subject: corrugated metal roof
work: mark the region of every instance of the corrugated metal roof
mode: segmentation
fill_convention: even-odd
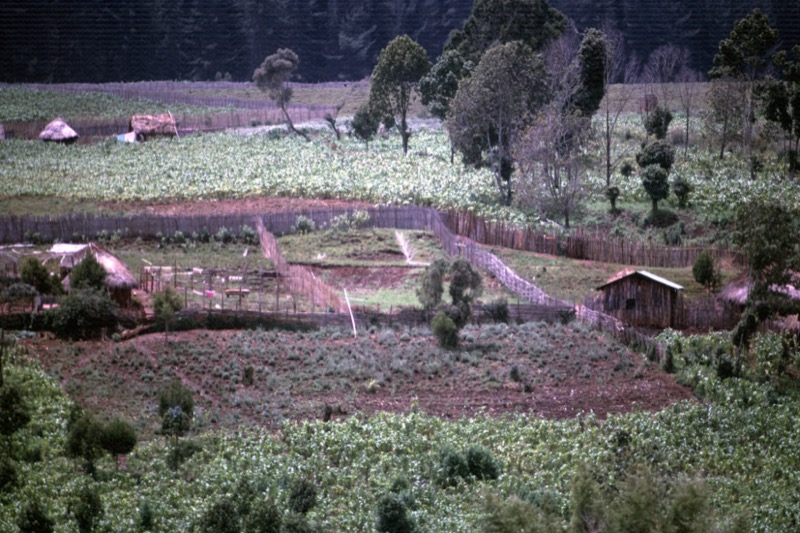
[[[683,290],[683,287],[673,282],[644,270],[639,270],[635,271],[627,269],[613,276],[603,285],[597,288],[597,290],[601,290],[607,286],[633,275],[639,275],[675,290]]]

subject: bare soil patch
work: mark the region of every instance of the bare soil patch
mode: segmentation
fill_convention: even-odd
[[[132,203],[128,204],[110,203],[103,204],[104,208],[113,211],[144,212],[160,215],[178,216],[195,215],[254,213],[253,214],[269,212],[287,212],[314,209],[339,208],[365,208],[373,206],[367,202],[333,199],[298,198],[284,197],[249,197],[238,199],[215,199],[157,203]]]

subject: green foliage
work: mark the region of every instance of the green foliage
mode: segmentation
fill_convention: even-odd
[[[673,492],[665,521],[666,530],[675,533],[702,533],[713,530],[709,515],[709,503],[706,488],[698,482],[684,482],[673,488]]]
[[[471,14],[464,24],[463,29],[452,32],[445,50],[457,50],[463,57],[476,63],[480,60],[486,50],[498,43],[503,44],[519,40],[532,50],[538,52],[561,35],[567,27],[567,18],[559,11],[551,7],[546,0],[476,0],[473,4]]]
[[[673,118],[672,113],[665,107],[657,107],[655,110],[649,113],[645,121],[645,128],[648,135],[653,135],[659,140],[665,139]]]
[[[455,95],[460,81],[470,75],[474,67],[474,63],[465,60],[463,56],[456,50],[445,50],[428,73],[420,81],[419,88],[422,104],[426,106],[432,115],[443,120],[448,117],[450,106],[450,102]]]
[[[755,361],[755,375],[757,379],[768,380],[782,376],[787,370],[793,359],[788,341],[780,334],[770,331],[766,331],[756,335],[753,340],[752,351]]]
[[[737,78],[756,79],[760,73],[768,64],[766,57],[778,40],[778,31],[771,27],[769,17],[756,7],[749,16],[738,21],[728,37],[720,42],[718,51],[713,60],[714,66],[709,73],[710,78],[732,77]]]
[[[344,213],[333,218],[329,223],[330,229],[334,231],[347,232],[354,230],[363,229],[369,227],[370,217],[369,211],[363,210],[355,210],[351,213]]]
[[[7,303],[17,305],[21,305],[32,306],[38,293],[35,287],[26,283],[14,283],[4,288],[0,294],[0,303]]]
[[[672,186],[672,190],[677,198],[678,200],[678,206],[683,209],[687,207],[688,205],[689,196],[693,190],[693,186],[683,176],[678,176],[673,181]]]
[[[82,459],[85,472],[93,475],[95,470],[94,465],[95,460],[101,455],[103,434],[103,425],[91,413],[85,412],[70,426],[66,444],[66,451],[68,456],[75,458]]]
[[[74,291],[86,289],[101,290],[105,289],[105,284],[107,273],[105,269],[97,260],[93,253],[86,253],[84,259],[73,268],[69,275],[70,285],[70,291]]]
[[[668,172],[658,165],[650,165],[645,167],[641,172],[642,184],[644,188],[651,200],[652,204],[652,212],[658,212],[658,202],[667,198],[669,194]]]
[[[364,142],[368,147],[370,142],[376,134],[380,124],[380,116],[372,112],[368,104],[362,104],[357,110],[354,115],[351,124],[353,135]]]
[[[152,299],[152,305],[156,318],[163,324],[168,325],[176,313],[182,309],[183,305],[183,298],[169,285],[165,285],[163,290],[153,294]]]
[[[49,325],[57,335],[73,338],[87,338],[97,333],[100,328],[106,328],[116,326],[116,318],[114,314],[116,306],[104,289],[83,289],[77,290],[73,289],[71,293],[60,298],[59,307],[49,312]]]
[[[20,275],[23,282],[34,287],[40,294],[62,294],[63,288],[58,277],[50,274],[46,267],[34,257],[27,257],[22,263],[20,269]]]
[[[173,380],[167,388],[163,390],[159,396],[159,400],[158,413],[162,420],[162,432],[169,434],[173,434],[176,438],[181,435],[185,434],[191,427],[194,414],[194,404],[192,391],[187,387],[182,384],[180,380]]]
[[[215,501],[205,512],[200,520],[199,529],[201,533],[240,533],[240,519],[233,502],[230,498],[224,497]]]
[[[421,277],[420,284],[416,290],[416,294],[419,301],[425,310],[430,310],[439,305],[444,291],[443,286],[444,276],[447,270],[448,266],[446,261],[440,259],[435,261],[425,269]]]
[[[605,521],[605,508],[601,492],[601,487],[585,464],[580,464],[572,480],[570,489],[571,493],[570,531],[574,533],[590,533],[601,530]]]
[[[382,496],[378,501],[376,530],[381,533],[412,533],[417,530],[414,521],[408,514],[408,510],[403,498],[396,494],[390,493]]]
[[[381,52],[376,65],[372,73],[369,100],[370,112],[376,114],[385,122],[397,122],[399,116],[398,128],[402,138],[404,154],[408,152],[408,141],[411,134],[407,124],[407,113],[420,80],[431,68],[427,53],[423,47],[406,35],[401,35],[392,40]]]
[[[0,494],[11,491],[18,483],[19,477],[17,463],[9,456],[5,454],[0,455]]]
[[[483,500],[483,510],[484,516],[481,521],[481,532],[486,533],[549,533],[563,529],[559,524],[556,517],[530,502],[523,500],[516,496],[512,496],[504,500],[491,493],[487,493]]]
[[[100,444],[103,449],[113,455],[126,455],[132,452],[137,442],[137,436],[134,427],[129,423],[121,418],[115,417],[104,427],[100,436]]]
[[[263,91],[281,108],[286,108],[292,96],[292,90],[288,83],[300,63],[299,58],[295,52],[287,48],[280,48],[273,54],[266,57],[262,63],[254,72],[252,78],[258,88]]]
[[[6,437],[10,437],[15,433],[23,428],[30,422],[31,416],[22,391],[19,385],[12,383],[3,383],[0,387],[0,435]]]
[[[620,492],[611,504],[608,516],[609,530],[621,533],[631,533],[654,532],[659,531],[659,525],[661,521],[661,501],[662,497],[656,484],[658,482],[646,471],[640,471],[627,476],[622,485]]]
[[[473,269],[469,261],[463,258],[458,258],[451,264],[449,272],[451,277],[449,292],[452,300],[452,304],[457,306],[461,304],[471,304],[482,295],[482,279],[479,272]]]
[[[580,45],[577,56],[579,75],[579,83],[575,92],[570,98],[570,106],[576,110],[584,117],[592,117],[599,107],[605,93],[606,81],[607,44],[605,36],[601,31],[590,27],[585,33]]]
[[[138,523],[139,528],[143,531],[152,531],[155,525],[155,514],[150,500],[146,499],[142,504],[139,514]]]
[[[244,520],[243,533],[281,533],[281,513],[273,501],[266,499],[262,497],[257,499],[253,504],[249,512]]]
[[[292,231],[299,234],[304,235],[312,233],[315,231],[316,227],[314,220],[303,215],[299,215],[296,219],[294,224],[292,227]]]
[[[317,529],[308,520],[305,515],[291,512],[286,514],[282,520],[281,533],[316,533]]]
[[[460,452],[449,446],[445,446],[439,453],[436,476],[436,481],[443,487],[449,487],[456,486],[460,481],[467,480],[470,474],[469,465],[465,456]]]
[[[293,512],[304,516],[309,511],[317,504],[317,488],[314,483],[304,478],[297,478],[292,483],[288,498],[289,509]]]
[[[712,291],[716,289],[720,284],[721,280],[721,275],[714,259],[707,251],[703,251],[697,258],[692,268],[693,277],[696,282],[704,286],[707,290]]]
[[[431,330],[436,337],[441,347],[446,348],[455,348],[458,344],[458,333],[459,329],[454,321],[444,311],[440,310],[434,316],[431,323]]]
[[[475,478],[479,480],[494,480],[498,478],[501,471],[500,466],[488,449],[478,445],[472,445],[466,450],[465,457],[470,474]]]
[[[509,310],[508,301],[504,298],[498,298],[484,305],[484,312],[495,322],[508,323],[509,319]]]
[[[23,508],[17,523],[20,533],[52,533],[54,530],[54,522],[49,516],[39,500],[34,500],[26,503]]]
[[[674,149],[667,143],[660,141],[655,141],[644,147],[636,156],[636,160],[640,168],[644,169],[650,166],[657,165],[668,173],[671,169],[674,163],[675,158],[674,153]]]
[[[79,491],[77,495],[77,502],[73,510],[74,516],[76,522],[80,533],[92,533],[96,528],[100,520],[104,514],[104,510],[101,498],[97,486],[93,483],[86,483]]]

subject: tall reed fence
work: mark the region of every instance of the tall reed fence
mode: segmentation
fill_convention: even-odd
[[[702,252],[708,252],[713,258],[731,260],[741,263],[739,255],[729,250],[721,248],[681,246],[663,246],[646,242],[611,238],[601,235],[587,233],[581,230],[574,230],[568,235],[558,235],[486,220],[472,213],[452,210],[448,214],[449,224],[455,233],[468,237],[482,244],[560,256],[576,259],[630,265],[669,268],[683,268],[692,266]]]
[[[256,224],[262,250],[265,256],[272,261],[278,274],[283,277],[290,290],[294,292],[307,295],[315,306],[330,310],[336,313],[348,313],[348,307],[346,303],[335,290],[317,278],[310,269],[302,266],[289,264],[280,251],[277,241],[274,236],[266,230],[261,218],[257,218]]]

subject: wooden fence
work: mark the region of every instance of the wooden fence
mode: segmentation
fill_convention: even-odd
[[[692,266],[700,254],[705,251],[717,259],[724,258],[740,262],[738,255],[727,249],[706,247],[674,246],[662,246],[649,242],[618,239],[596,234],[591,235],[581,230],[573,230],[569,235],[553,234],[486,220],[473,213],[453,210],[448,213],[448,223],[454,232],[483,244],[584,260],[631,265],[670,268],[682,268]]]

